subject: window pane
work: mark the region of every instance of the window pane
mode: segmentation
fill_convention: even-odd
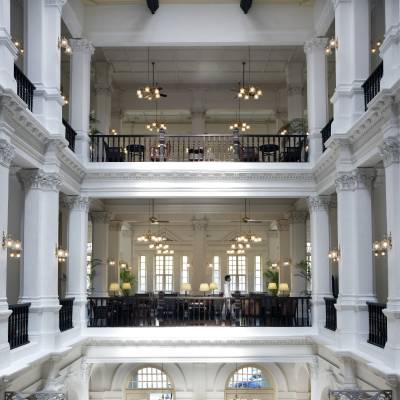
[[[229,388],[242,389],[256,389],[267,388],[271,387],[270,383],[268,382],[260,369],[252,367],[245,367],[234,372],[229,381],[228,386]]]

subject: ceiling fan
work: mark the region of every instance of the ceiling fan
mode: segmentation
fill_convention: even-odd
[[[245,198],[245,211],[244,216],[239,220],[233,221],[231,222],[242,223],[260,223],[271,222],[268,220],[263,220],[250,218],[247,213],[247,201]]]
[[[155,203],[154,198],[151,203],[151,215],[149,218],[149,220],[152,225],[156,225],[166,223],[170,223],[170,221],[165,220],[161,220],[156,217],[155,214],[154,210],[155,208]]]

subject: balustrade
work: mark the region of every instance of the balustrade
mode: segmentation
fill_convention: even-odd
[[[9,317],[8,326],[8,341],[11,349],[13,349],[29,343],[28,332],[29,306],[30,308],[31,303],[25,303],[21,304],[9,305],[9,308],[12,312]]]
[[[77,134],[76,132],[69,124],[64,118],[62,121],[65,128],[65,137],[69,144],[68,146],[74,153],[75,149],[75,138]]]
[[[364,83],[362,87],[364,91],[364,95],[365,111],[366,109],[367,111],[369,102],[379,93],[380,89],[380,83],[383,76],[383,60],[379,65]]]
[[[326,313],[326,317],[325,328],[334,331],[336,331],[337,327],[337,314],[335,306],[337,299],[335,298],[324,298],[325,302]]]
[[[367,303],[368,307],[369,321],[369,332],[368,343],[372,344],[376,346],[384,348],[387,340],[387,319],[383,312],[386,307],[386,304],[372,303]]]
[[[73,308],[74,298],[65,298],[59,300],[61,307],[59,311],[59,328],[61,332],[68,330],[73,328]]]
[[[333,121],[333,119],[331,119],[325,126],[321,131],[322,138],[323,152],[326,150],[326,143],[331,136],[331,128]]]
[[[29,110],[32,111],[33,107],[33,96],[35,87],[19,68],[15,63],[14,65],[14,77],[17,83],[17,95],[26,103]]]

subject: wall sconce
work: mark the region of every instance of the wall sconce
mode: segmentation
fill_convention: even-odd
[[[58,259],[59,262],[65,262],[69,255],[68,251],[63,249],[57,245],[56,246],[55,254]]]
[[[283,260],[282,265],[285,266],[290,266],[291,264],[291,263],[290,259],[286,259],[288,260]]]
[[[24,53],[24,49],[22,44],[21,41],[17,40],[13,40],[13,44],[14,44],[18,51],[18,55],[23,55]]]
[[[69,103],[69,102],[68,98],[64,95],[62,90],[61,89],[60,94],[62,98],[64,103],[63,102],[63,106],[68,105]]]
[[[115,266],[116,265],[116,261],[112,260],[109,260],[108,262],[109,266]]]
[[[386,256],[388,251],[388,250],[392,248],[392,239],[391,232],[389,235],[385,235],[383,239],[379,241],[375,241],[373,244],[373,252],[376,257],[381,256]]]
[[[338,262],[340,259],[340,246],[339,248],[330,250],[328,254],[328,258],[330,259],[334,262]]]
[[[328,44],[325,49],[325,54],[327,55],[331,55],[333,51],[334,50],[338,49],[338,40],[334,37],[330,39]]]
[[[374,54],[378,51],[382,43],[380,40],[377,40],[375,44],[374,42],[371,47],[371,53]]]
[[[115,136],[118,135],[118,131],[117,133],[116,129],[112,128],[110,132],[111,134]]]
[[[9,254],[10,258],[15,258],[19,259],[21,256],[22,245],[20,240],[17,240],[13,238],[10,234],[5,234],[4,230],[3,232],[2,241],[2,248],[4,249],[8,249],[10,250]]]
[[[61,37],[63,38],[59,38],[58,43],[58,47],[59,49],[63,48],[64,49],[66,54],[72,54],[72,49],[67,38],[65,37]]]

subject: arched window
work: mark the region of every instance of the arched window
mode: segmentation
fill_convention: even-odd
[[[130,400],[172,400],[174,397],[174,387],[168,375],[163,370],[152,367],[143,367],[145,368],[138,369],[128,380],[125,392],[126,394],[125,399]]]
[[[244,399],[251,400],[269,400],[274,399],[274,388],[269,378],[260,368],[253,366],[248,366],[235,370],[228,380],[225,392],[225,400],[240,400]]]

